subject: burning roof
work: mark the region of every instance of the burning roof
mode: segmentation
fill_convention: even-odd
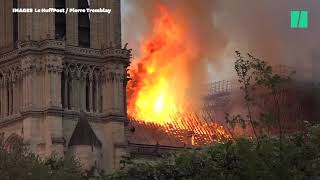
[[[194,80],[195,74],[193,72],[196,64],[200,64],[199,59],[200,49],[189,39],[188,30],[182,20],[170,13],[166,7],[159,5],[159,16],[155,17],[153,24],[153,30],[151,36],[146,38],[141,46],[142,56],[134,60],[129,73],[132,80],[129,81],[127,89],[128,93],[128,113],[131,118],[130,122],[133,129],[135,129],[131,137],[130,142],[156,144],[183,145],[187,144],[198,145],[211,143],[223,138],[227,138],[228,134],[222,126],[212,120],[208,121],[205,116],[196,113],[197,101],[196,94],[201,92],[195,83],[203,84]],[[190,89],[198,89],[194,92],[190,93]]]
[[[195,146],[211,144],[215,142],[219,141],[223,139],[230,138],[230,135],[219,122],[214,121],[209,114],[202,114],[200,115],[195,112],[191,112],[185,113],[178,113],[170,115],[172,123],[161,124],[152,122],[148,122],[143,120],[132,118],[130,120],[129,131],[130,129],[129,141],[132,143],[136,143],[155,144],[180,146],[193,145]]]

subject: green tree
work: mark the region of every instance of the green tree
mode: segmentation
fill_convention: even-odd
[[[296,72],[291,72],[287,75],[285,74],[281,75],[274,72],[272,67],[267,62],[253,56],[249,54],[247,58],[243,57],[240,52],[236,51],[237,58],[234,66],[240,85],[240,89],[243,93],[243,97],[247,111],[247,115],[244,117],[238,114],[234,115],[227,114],[226,118],[227,122],[233,127],[237,124],[240,124],[245,129],[248,121],[251,129],[252,127],[254,137],[265,136],[267,134],[264,132],[269,132],[267,129],[273,128],[277,130],[281,143],[281,139],[284,133],[283,123],[281,119],[281,109],[282,109],[280,101],[283,91],[291,80],[291,75]],[[271,102],[273,106],[272,110],[263,109],[259,111],[257,110],[258,106],[258,100],[264,98],[269,97],[273,100]],[[259,115],[255,115],[258,111]]]
[[[21,140],[11,145],[10,148],[4,146],[3,138],[0,138],[0,179],[3,180],[61,180],[78,180],[85,179],[82,171],[78,162],[71,157],[61,158],[52,157],[48,159],[41,159],[40,157],[29,151],[29,146],[25,144]]]
[[[257,139],[248,139],[244,138],[231,140],[226,142],[217,143],[209,147],[205,147],[201,149],[183,150],[157,160],[152,161],[138,162],[132,160],[128,163],[126,168],[104,178],[110,180],[212,180],[216,179],[220,180],[235,179],[250,179],[254,180],[258,179],[262,180],[277,179],[293,179],[298,180],[311,179],[319,179],[320,175],[320,140],[320,126],[311,126],[305,137],[301,134],[284,136],[282,140],[283,145],[282,147],[283,157],[282,161],[279,161],[280,152],[279,145],[279,137],[260,137],[258,142]]]

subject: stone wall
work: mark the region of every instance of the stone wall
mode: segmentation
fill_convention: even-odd
[[[79,160],[83,169],[87,170],[91,170],[92,167],[95,167],[99,169],[101,168],[101,156],[102,158],[101,150],[98,148],[85,145],[82,145],[78,146],[74,146],[70,147],[68,154],[73,155]]]
[[[121,47],[121,31],[120,0],[91,0],[91,8],[99,7],[112,8],[112,13],[108,15],[93,15],[90,21],[91,28],[90,32],[91,42],[91,48],[78,47],[78,22],[77,15],[69,13],[66,17],[66,40],[55,40],[55,13],[42,14],[36,13],[30,14],[24,13],[18,14],[18,42],[13,42],[12,26],[13,20],[11,10],[13,1],[0,1],[0,21],[5,23],[0,28],[0,83],[0,132],[4,132],[7,139],[12,133],[20,136],[30,144],[31,149],[42,157],[46,157],[54,154],[62,156],[72,151],[87,160],[87,165],[92,164],[90,153],[87,148],[73,149],[69,150],[68,143],[78,120],[80,109],[88,114],[90,125],[102,144],[101,155],[101,168],[107,172],[111,172],[119,167],[121,156],[126,155],[127,139],[125,132],[125,122],[127,121],[125,96],[127,79],[127,68],[130,64],[131,50]],[[46,8],[54,6],[54,0],[27,0],[18,2],[18,7]],[[77,7],[78,0],[66,0],[66,7]],[[65,78],[72,81],[72,89],[65,85]],[[65,100],[66,95],[71,97],[71,108]],[[93,83],[99,84],[94,89]]]

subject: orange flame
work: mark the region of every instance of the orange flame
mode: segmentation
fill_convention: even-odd
[[[128,71],[132,79],[128,84],[127,90],[128,92],[128,111],[129,115],[138,119],[142,119],[146,122],[159,124],[165,127],[169,125],[175,129],[190,129],[191,126],[198,126],[193,133],[206,134],[210,133],[205,125],[190,119],[192,122],[186,122],[172,117],[172,114],[182,113],[183,114],[188,111],[179,105],[186,104],[187,92],[191,80],[190,70],[199,52],[197,47],[189,40],[186,32],[186,28],[183,23],[184,20],[177,21],[177,18],[170,14],[164,6],[159,6],[159,10],[160,16],[155,18],[153,24],[152,36],[148,38],[142,43],[142,57],[134,60],[133,68]]]
[[[136,60],[138,63],[137,68],[129,70],[130,76],[134,79],[128,83],[128,95],[129,93],[128,108],[129,114],[133,114],[138,115],[149,121],[164,124],[170,121],[169,114],[178,110],[178,104],[182,103],[182,99],[188,84],[187,73],[188,61],[194,56],[192,51],[193,47],[186,43],[187,40],[182,25],[175,22],[165,7],[160,6],[160,16],[154,20],[153,35],[142,44],[143,58]]]

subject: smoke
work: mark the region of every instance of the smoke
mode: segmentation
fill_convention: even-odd
[[[191,41],[201,48],[201,55],[198,62],[194,66],[192,74],[195,79],[205,82],[207,80],[203,74],[209,67],[211,74],[211,80],[217,80],[233,78],[233,71],[234,51],[239,50],[244,53],[248,52],[273,64],[285,64],[296,69],[301,79],[319,81],[320,77],[320,53],[318,50],[320,43],[320,10],[320,1],[316,0],[311,0],[307,1],[303,0],[258,0],[246,0],[242,1],[224,0],[190,0],[186,2],[185,0],[137,0],[133,1],[129,0],[122,0],[123,36],[123,41],[129,42],[134,51],[134,56],[139,57],[139,47],[143,38],[150,34],[151,20],[156,15],[156,5],[160,3],[166,6],[170,11],[183,19],[190,34],[190,38],[185,41]],[[290,10],[309,10],[309,29],[290,29]]]
[[[208,81],[208,77],[207,68],[208,64],[218,64],[218,59],[222,57],[227,41],[225,35],[217,29],[214,23],[214,15],[216,4],[216,2],[212,0],[205,0],[201,1],[195,0],[189,0],[187,4],[182,0],[177,0],[173,1],[167,0],[150,0],[146,1],[140,0],[136,1],[123,1],[123,31],[124,41],[130,42],[129,43],[134,50],[134,60],[133,65],[135,65],[135,60],[141,58],[141,44],[145,42],[145,38],[150,38],[154,25],[154,19],[159,16],[159,5],[163,5],[170,13],[179,24],[179,26],[184,27],[183,32],[187,35],[184,35],[185,47],[182,44],[181,48],[188,48],[181,51],[185,54],[189,54],[191,56],[186,57],[185,61],[180,64],[175,64],[177,73],[174,74],[189,76],[182,78],[188,79],[187,92],[187,96],[192,97],[199,97],[201,90],[203,84]],[[178,80],[179,78],[172,77],[173,82]],[[190,50],[190,46],[195,47],[194,50]],[[184,73],[186,68],[188,73]],[[180,70],[183,73],[179,73]]]
[[[226,35],[230,41],[227,43],[233,47],[225,51],[228,57],[231,58],[234,50],[239,48],[243,52],[248,52],[273,64],[284,64],[293,67],[297,72],[298,78],[305,80],[319,80],[320,78],[317,73],[320,69],[319,62],[319,53],[317,50],[320,44],[319,33],[320,2],[313,0],[308,1],[296,0],[283,0],[279,1],[275,0],[248,0],[242,1],[220,0],[216,11],[219,29],[226,33]],[[290,10],[309,10],[309,25],[308,29],[290,29]]]
[[[203,54],[209,55],[213,56],[213,52],[222,52],[225,45],[226,41],[222,33],[217,30],[213,23],[213,14],[215,10],[216,4],[214,0],[203,0],[199,1],[195,0],[190,0],[186,4],[184,0],[177,0],[173,1],[167,0],[137,0],[133,1],[126,0],[122,1],[123,12],[122,16],[123,20],[123,40],[131,42],[134,46],[138,46],[144,37],[148,36],[150,32],[153,20],[158,14],[157,8],[159,4],[163,5],[180,20],[182,20],[190,34],[190,39],[186,39],[186,41],[191,41],[202,47]],[[138,47],[135,50],[139,56]]]

